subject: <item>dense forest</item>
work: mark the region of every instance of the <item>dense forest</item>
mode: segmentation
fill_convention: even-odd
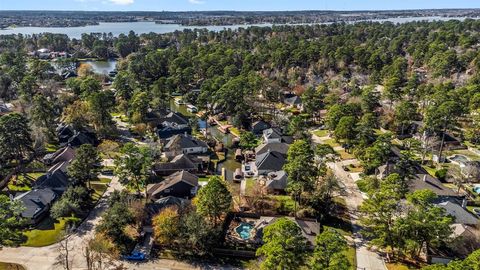
[[[110,34],[84,34],[80,40],[71,40],[65,35],[48,34],[28,36],[1,36],[0,98],[8,101],[23,97],[25,107],[29,107],[36,94],[43,93],[58,109],[52,111],[57,115],[77,103],[69,94],[56,95],[62,88],[62,79],[54,72],[48,62],[28,58],[26,53],[41,48],[71,53],[74,58],[58,61],[57,65],[70,66],[76,58],[91,57],[106,58],[119,56],[118,73],[113,83],[112,108],[116,105],[123,112],[136,115],[137,122],[142,122],[149,108],[155,110],[164,107],[173,93],[183,94],[189,102],[209,112],[216,107],[221,108],[237,127],[248,127],[255,119],[264,118],[280,126],[290,124],[292,132],[320,120],[332,131],[336,129],[341,118],[346,116],[369,127],[381,127],[401,133],[414,120],[424,120],[428,131],[436,133],[446,129],[456,132],[476,145],[480,141],[479,122],[475,120],[480,104],[479,52],[480,22],[473,20],[440,22],[415,22],[403,24],[375,23],[260,27],[212,32],[205,30],[188,30],[166,34],[122,35],[114,37]],[[290,119],[277,115],[274,104],[280,100],[284,92],[296,93],[304,99],[305,112]],[[77,97],[85,99],[102,87],[90,72],[82,72],[83,76],[67,80],[67,89]],[[364,132],[365,137],[354,142],[370,145],[371,129]],[[446,113],[449,118],[447,127],[441,117]],[[322,115],[322,109],[328,109],[328,115]]]

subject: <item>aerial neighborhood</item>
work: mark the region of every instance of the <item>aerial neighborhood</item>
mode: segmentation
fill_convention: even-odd
[[[0,269],[262,269],[395,270],[399,269],[474,270],[480,266],[480,20],[465,17],[461,19],[409,20],[396,23],[377,21],[334,22],[326,24],[305,23],[253,26],[208,31],[200,28],[157,33],[82,33],[80,37],[53,33],[0,35]],[[210,19],[176,17],[183,23],[236,22],[233,18],[216,12]],[[299,20],[297,15],[252,13],[251,21]],[[76,16],[71,25],[94,27],[98,15],[85,13],[92,21]],[[69,23],[64,15],[49,12],[53,24]],[[138,20],[115,13],[110,20]],[[405,17],[426,16],[431,13],[418,11]],[[317,18],[305,11],[307,21]],[[149,20],[154,25],[170,22]]]

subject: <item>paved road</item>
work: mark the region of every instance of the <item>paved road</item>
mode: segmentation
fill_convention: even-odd
[[[342,166],[358,162],[355,160],[349,160],[347,161],[331,163],[326,164],[333,170],[335,174],[343,183],[347,194],[345,197],[347,206],[353,226],[354,240],[356,249],[357,269],[362,270],[387,270],[383,258],[376,253],[367,249],[366,243],[363,239],[360,233],[361,226],[359,226],[358,207],[362,204],[363,200],[362,194],[348,172],[343,170]]]

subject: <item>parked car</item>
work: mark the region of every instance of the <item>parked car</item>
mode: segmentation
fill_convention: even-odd
[[[130,255],[126,256],[124,256],[125,261],[126,260],[133,261],[144,261],[145,259],[145,254],[140,252],[135,252]]]

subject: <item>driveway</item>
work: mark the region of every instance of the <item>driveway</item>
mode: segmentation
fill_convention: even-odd
[[[358,208],[364,200],[362,194],[355,183],[350,174],[342,169],[342,166],[350,164],[356,160],[350,160],[346,161],[334,162],[326,164],[329,167],[344,185],[346,193],[345,199],[353,227],[353,238],[356,249],[357,270],[387,270],[386,266],[382,257],[376,253],[367,249],[366,242],[360,233],[361,228],[359,224]]]

